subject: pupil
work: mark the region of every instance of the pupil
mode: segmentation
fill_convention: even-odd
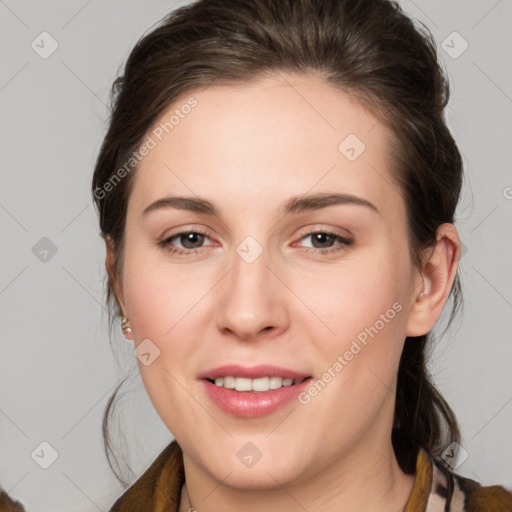
[[[181,239],[182,245],[186,248],[192,249],[196,248],[198,248],[193,245],[198,242],[202,242],[205,236],[199,233],[189,233],[185,235],[182,235],[182,241]],[[199,240],[197,240],[197,237],[199,237]],[[196,239],[195,241],[193,240]]]
[[[323,238],[325,243],[325,239],[327,239],[327,243],[329,246],[333,239],[333,235],[332,235],[325,233],[318,233],[313,236],[313,247],[318,247],[314,244],[317,242],[320,242],[320,248],[323,248],[322,244],[322,240]]]

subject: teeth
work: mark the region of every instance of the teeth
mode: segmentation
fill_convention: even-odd
[[[263,392],[274,389],[278,389],[282,387],[290,386],[299,383],[303,380],[299,379],[294,380],[290,378],[272,377],[264,377],[253,379],[241,377],[225,376],[227,377],[217,377],[215,380],[215,385],[229,389],[234,389],[237,391],[248,391]]]
[[[261,377],[263,378],[253,379],[251,384],[250,382],[251,389],[254,391],[268,391],[270,388],[270,378],[268,377]],[[249,380],[251,379],[246,379]]]
[[[281,387],[283,382],[283,379],[280,377],[270,377],[269,388],[272,389],[277,389]]]
[[[235,390],[240,391],[251,391],[252,389],[251,383],[251,379],[247,378],[244,378],[239,377],[235,378]]]
[[[228,377],[230,376],[223,378],[224,382],[224,387],[228,389],[234,389],[235,387],[235,378],[233,377]]]

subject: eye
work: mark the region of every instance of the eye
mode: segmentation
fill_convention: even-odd
[[[308,252],[313,251],[313,252],[328,253],[338,251],[350,246],[353,242],[353,240],[332,232],[322,231],[313,231],[302,236],[300,240],[311,239],[311,244],[307,249]]]
[[[205,246],[205,240],[211,240],[207,234],[199,230],[183,231],[172,235],[158,242],[158,246],[164,248],[169,252],[173,254],[193,254],[200,251]],[[335,252],[344,249],[352,244],[353,240],[332,232],[324,231],[312,231],[299,238],[301,240],[311,239],[311,245],[306,248],[306,252],[323,253]],[[216,245],[213,243],[207,245]]]
[[[169,252],[179,254],[189,254],[194,253],[201,249],[203,246],[205,239],[209,239],[207,234],[198,230],[192,231],[185,231],[177,233],[158,242],[159,246],[168,250]],[[176,242],[182,246],[175,247]],[[211,246],[215,244],[207,244]]]

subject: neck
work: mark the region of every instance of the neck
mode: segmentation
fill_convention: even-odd
[[[298,507],[311,512],[319,510],[341,512],[364,511],[395,512],[404,510],[411,492],[415,476],[404,474],[399,467],[390,441],[383,446],[376,443],[368,445],[366,438],[364,443],[354,447],[342,457],[337,457],[334,462],[309,479],[282,485],[276,480],[276,487],[272,489],[244,489],[230,486],[228,477],[223,483],[217,481],[184,454],[184,464],[186,477],[188,484],[182,491],[179,512],[188,512],[194,509],[198,512],[233,512],[242,510],[249,512],[266,512],[278,509],[282,512],[296,511]]]

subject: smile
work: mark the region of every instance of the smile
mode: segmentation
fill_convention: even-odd
[[[225,413],[237,417],[253,418],[268,415],[291,403],[299,404],[298,400],[294,400],[310,383],[312,376],[286,368],[270,365],[262,365],[250,367],[238,365],[227,365],[203,372],[198,376],[206,392],[208,399]]]
[[[225,377],[218,377],[214,380],[209,381],[218,386],[227,389],[233,389],[240,392],[246,391],[261,392],[265,392],[271,390],[279,389],[283,387],[292,386],[300,383],[305,379],[295,379],[272,376],[273,377],[264,377],[253,379],[242,377],[227,376]]]

